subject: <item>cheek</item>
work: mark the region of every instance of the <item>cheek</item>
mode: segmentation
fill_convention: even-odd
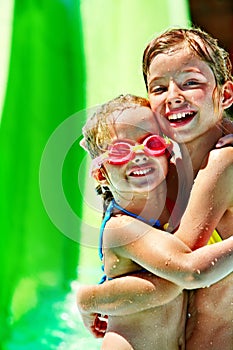
[[[206,89],[197,89],[190,92],[190,99],[194,104],[201,105],[199,104],[203,105],[203,103],[207,104],[209,107],[211,103],[212,105],[215,98],[215,91],[209,87],[204,88]]]
[[[163,156],[163,160],[161,166],[164,178],[166,178],[166,177],[168,173],[168,160],[166,156]]]
[[[157,162],[156,166],[160,175],[160,176],[162,179],[166,178],[168,171],[168,161],[166,156],[164,155],[162,156],[161,156],[156,159],[156,164]]]
[[[151,106],[152,111],[155,112],[156,112],[156,109],[157,111],[162,101],[162,98],[159,96],[154,96],[149,94],[148,96]]]
[[[118,166],[110,165],[109,163],[108,168],[108,175],[110,180],[112,184],[116,184],[122,181],[122,179],[124,176],[124,170],[123,166]]]
[[[218,100],[214,99],[213,96],[209,95],[209,97],[201,100],[202,99],[199,99],[200,103],[200,110],[202,114],[204,113],[208,119],[211,118],[213,118],[213,115],[217,115],[219,112],[219,107]]]

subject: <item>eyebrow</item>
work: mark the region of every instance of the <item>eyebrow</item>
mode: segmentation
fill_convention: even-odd
[[[179,74],[184,74],[193,73],[203,75],[203,74],[198,68],[194,67],[187,67],[187,68],[179,72]],[[156,81],[166,79],[164,76],[156,76],[149,82],[148,80],[148,88],[156,82]]]
[[[188,67],[181,72],[182,74],[182,72],[186,73],[187,71],[187,73],[191,72],[192,74],[192,72],[202,74],[202,73],[199,68],[195,67]]]

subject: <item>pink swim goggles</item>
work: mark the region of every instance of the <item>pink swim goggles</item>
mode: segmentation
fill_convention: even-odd
[[[104,162],[107,162],[114,165],[122,165],[127,163],[135,158],[136,152],[143,151],[147,156],[157,157],[165,154],[165,151],[172,148],[172,142],[168,139],[165,140],[164,138],[158,135],[150,135],[144,140],[142,144],[133,145],[127,142],[123,141],[116,142],[108,147],[107,151],[96,158],[92,162],[92,171],[101,167]]]

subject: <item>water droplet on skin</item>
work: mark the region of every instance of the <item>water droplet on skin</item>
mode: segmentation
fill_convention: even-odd
[[[171,260],[171,259],[170,257],[167,261],[166,259],[165,265],[168,266],[170,264]]]

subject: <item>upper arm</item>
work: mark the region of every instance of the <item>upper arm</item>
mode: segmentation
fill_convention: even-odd
[[[135,219],[131,218],[132,220],[137,221],[136,226],[136,231],[134,225],[130,225],[121,230],[121,235],[127,237],[128,243],[121,246],[110,247],[115,256],[119,258],[115,261],[117,269],[117,260],[120,262],[123,258],[126,261],[131,261],[158,276],[166,279],[186,289],[200,288],[214,283],[224,277],[232,271],[233,240],[226,240],[220,243],[202,247],[192,252],[180,239],[166,232],[155,229]],[[136,234],[139,232],[144,232],[143,235]]]
[[[111,219],[106,227],[104,247],[107,253],[105,262],[105,266],[107,269],[107,274],[113,277],[111,274],[120,269],[119,265],[123,262],[125,268],[129,271],[131,264],[136,264],[149,271],[161,277],[166,277],[175,273],[173,272],[180,271],[186,273],[190,268],[184,258],[185,254],[192,251],[180,240],[169,233],[153,228],[146,224],[136,219],[129,217],[125,217],[125,224],[117,228],[111,225]]]
[[[208,241],[213,231],[217,226],[219,222],[228,208],[232,207],[233,203],[233,148],[225,148],[223,149],[211,151],[207,163],[199,172],[196,178],[192,189],[187,207],[182,217],[180,226],[175,235],[188,245],[192,249],[205,245]]]

